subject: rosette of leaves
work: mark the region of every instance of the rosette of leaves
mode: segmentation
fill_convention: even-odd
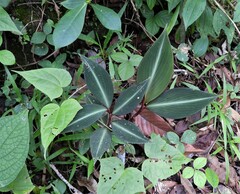
[[[124,143],[141,144],[146,143],[148,139],[144,137],[140,130],[135,124],[131,122],[134,117],[146,108],[164,117],[177,119],[186,117],[199,111],[216,98],[216,95],[187,88],[177,88],[165,91],[172,77],[173,71],[173,56],[170,43],[165,30],[155,43],[151,47],[143,58],[139,66],[137,74],[137,80],[136,84],[131,86],[120,93],[118,98],[114,100],[114,93],[112,81],[108,73],[99,65],[93,61],[83,56],[81,58],[84,64],[84,76],[88,89],[92,92],[91,103],[87,104],[78,113],[74,119],[65,130],[65,132],[73,132],[80,131],[92,125],[97,121],[97,128],[90,137],[90,148],[94,158],[99,158],[110,148],[113,135]],[[128,114],[130,119],[126,120],[123,116]]]

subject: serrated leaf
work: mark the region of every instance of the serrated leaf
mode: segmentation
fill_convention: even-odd
[[[209,183],[213,188],[217,188],[219,183],[219,179],[218,176],[215,171],[214,172],[211,168],[207,168],[205,171],[206,178]]]
[[[184,6],[183,7],[183,11],[182,15],[185,27],[186,30],[193,22],[194,22],[199,18],[205,9],[206,5],[206,0],[187,0]]]
[[[145,153],[149,159],[145,160],[142,166],[142,171],[145,177],[148,179],[155,185],[157,184],[159,179],[165,179],[175,174],[181,169],[183,164],[189,163],[189,159],[184,156],[179,150],[174,147],[167,144],[165,140],[164,140],[159,136],[155,135],[151,140],[151,141],[145,144],[144,147]]]
[[[104,128],[99,128],[91,135],[90,140],[90,147],[93,158],[97,159],[100,158],[101,158],[105,151],[106,151],[110,148],[111,144],[111,134],[108,129]]]
[[[169,90],[147,105],[147,108],[161,116],[168,118],[175,118],[173,119],[183,118],[187,116],[191,115],[201,110],[217,97],[216,95],[208,93],[202,91],[194,90],[187,88],[177,88]]]
[[[78,38],[81,33],[84,23],[85,16],[86,12],[87,4],[86,2],[71,10],[64,15],[56,25],[56,27],[53,33],[53,41],[56,49],[66,46],[72,43]]]
[[[187,179],[191,178],[194,174],[194,169],[191,167],[188,167],[184,168],[184,169],[182,174],[183,178]]]
[[[151,47],[147,52],[140,63],[137,75],[137,81],[138,83],[143,81],[149,78],[148,87],[147,85],[146,94],[146,101],[147,103],[151,101],[160,95],[165,89],[169,83],[172,77],[173,71],[173,56],[171,46],[165,30],[158,39]]]
[[[88,104],[83,106],[83,110],[82,108],[77,114],[73,120],[64,131],[65,132],[75,132],[80,131],[85,128],[90,126],[90,125],[94,123],[102,116],[105,111],[106,113],[106,108],[100,105],[94,104]]]
[[[101,22],[103,26],[110,30],[121,31],[121,23],[120,16],[115,12],[111,9],[107,7],[99,5],[100,4],[89,4],[91,5],[93,9],[95,14],[100,22]]]
[[[206,180],[206,176],[202,171],[196,170],[194,174],[193,179],[194,183],[197,187],[202,188],[205,186]]]
[[[112,81],[109,75],[100,65],[93,61],[83,56],[81,56],[81,58],[85,66],[84,67],[85,70],[84,75],[85,80],[88,88],[97,99],[104,105],[108,108],[109,108],[112,102],[113,98],[113,88]]]
[[[0,63],[2,63],[4,65],[14,65],[16,61],[15,57],[11,51],[7,50],[0,50]]]
[[[128,168],[124,169],[124,166],[120,159],[114,157],[110,157],[110,158],[101,159],[100,162],[101,166],[99,180],[97,191],[98,194],[115,194],[124,193],[133,194],[141,192],[145,192],[142,172],[135,168]]]
[[[14,23],[7,12],[1,7],[0,8],[0,16],[1,14],[0,21],[0,31],[10,31],[18,34],[19,35],[23,34],[19,31]]]
[[[62,88],[68,86],[70,83],[72,78],[68,71],[64,70],[65,69],[49,68],[43,68],[41,69],[25,71],[13,71],[20,75],[39,90],[45,94],[52,100],[61,96],[63,92]]]
[[[40,112],[41,118],[41,141],[44,148],[44,155],[46,159],[46,152],[48,147],[55,137],[62,132],[73,119],[77,113],[82,107],[80,106],[79,102],[74,99],[68,99],[63,102],[59,108],[59,105],[53,103],[49,104],[48,104],[42,108]]]
[[[127,143],[138,144],[146,143],[148,140],[141,132],[139,128],[131,122],[126,120],[120,120],[116,121],[113,121],[112,124],[112,129],[115,136],[116,134],[116,137],[122,140]]]
[[[28,154],[29,148],[29,130],[28,115],[28,111],[24,110],[22,113],[15,115],[3,117],[0,118],[0,132],[1,136],[0,141],[0,170],[1,174],[0,179],[0,188],[9,185],[17,176],[23,167]]]
[[[117,99],[115,104],[114,107],[113,114],[118,115],[123,115],[132,112],[136,107],[142,100],[143,96],[144,96],[147,85],[147,80],[144,81],[136,85],[130,87],[123,91]]]
[[[204,167],[207,163],[207,158],[201,157],[199,157],[195,159],[193,163],[193,167],[196,169],[200,169]]]

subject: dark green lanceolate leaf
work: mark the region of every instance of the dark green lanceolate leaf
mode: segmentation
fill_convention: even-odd
[[[134,86],[132,86],[126,89],[126,90],[122,92],[116,101],[113,112],[113,114],[118,115],[123,115],[132,112],[141,101],[144,95],[147,85],[147,80],[144,81]]]
[[[190,88],[177,88],[169,90],[150,103],[147,107],[152,111],[156,113],[161,116],[168,118],[175,118],[173,119],[183,118],[187,116],[191,115],[201,110],[217,97],[215,94],[212,94],[196,90],[188,89]]]
[[[85,71],[84,74],[84,78],[86,82],[88,88],[97,99],[104,105],[108,108],[109,108],[112,102],[113,98],[113,88],[112,81],[109,75],[100,65],[89,59],[83,56],[81,56],[81,58],[85,66],[84,67]]]
[[[115,157],[108,157],[110,158],[101,159],[100,162],[101,166],[99,180],[97,191],[98,194],[115,194],[124,193],[133,194],[141,192],[145,192],[142,172],[135,168],[128,168],[124,169],[124,165],[121,160]]]
[[[86,12],[87,4],[86,2],[81,5],[71,10],[63,16],[57,24],[55,29],[53,33],[53,41],[56,49],[66,46],[72,43],[78,38],[81,33],[84,23],[85,14]]]
[[[111,9],[97,4],[90,4],[92,7],[97,17],[104,27],[105,27],[110,30],[121,31],[121,23],[120,16],[115,12]]]
[[[21,32],[19,31],[14,23],[7,12],[0,6],[0,16],[1,14],[0,21],[0,31],[9,31],[14,32],[20,35],[21,35]]]
[[[146,91],[146,101],[147,103],[151,101],[160,95],[165,89],[169,83],[171,79],[173,72],[173,56],[171,46],[166,31],[164,31],[158,39],[147,52],[140,63],[137,75],[137,81],[138,83],[143,81],[149,78],[148,85]]]
[[[52,100],[61,96],[63,92],[62,88],[68,86],[70,83],[72,78],[68,71],[64,70],[65,69],[49,68],[43,68],[41,69],[25,71],[13,71],[20,75],[39,90],[45,94]]]
[[[127,143],[131,143],[136,144],[146,143],[148,140],[141,132],[139,128],[131,122],[126,120],[120,120],[112,122],[112,129],[115,136]]]
[[[77,114],[73,120],[64,131],[65,132],[75,132],[80,131],[85,128],[96,122],[103,114],[106,110],[106,108],[100,105],[94,104],[83,105],[83,109],[80,110]]]
[[[206,5],[206,0],[187,0],[183,8],[183,11],[182,16],[184,21],[185,29],[186,29],[194,22],[199,18],[205,9]]]
[[[99,128],[94,132],[90,138],[90,147],[93,158],[97,159],[102,157],[103,153],[109,149],[111,145],[111,134],[109,130],[105,128]]]
[[[1,154],[0,161],[0,188],[9,185],[17,176],[23,167],[29,150],[29,132],[28,115],[28,111],[24,111],[17,115],[2,117],[0,119],[0,132],[1,136],[0,141],[0,156]]]

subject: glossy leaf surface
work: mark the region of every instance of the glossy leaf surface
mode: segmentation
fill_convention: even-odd
[[[65,69],[49,68],[43,68],[41,69],[25,71],[14,71],[20,75],[39,90],[45,94],[52,100],[61,96],[63,92],[62,88],[68,86],[70,83],[72,78],[68,71],[64,70]]]
[[[208,93],[202,91],[194,90],[187,88],[177,88],[169,90],[150,103],[147,107],[147,108],[161,116],[168,118],[175,118],[173,119],[183,118],[187,116],[191,115],[201,110],[217,97],[216,95]]]
[[[111,134],[108,129],[104,128],[99,128],[94,132],[90,138],[90,147],[93,158],[98,159],[96,158],[101,158],[105,151],[106,151],[110,148],[111,144]]]
[[[81,58],[85,66],[84,67],[85,70],[84,75],[85,80],[88,88],[97,99],[104,105],[108,108],[109,108],[112,102],[113,98],[113,88],[112,81],[109,75],[100,65],[93,61],[83,56],[81,56]]]
[[[66,46],[72,43],[78,38],[81,33],[84,23],[85,16],[86,12],[87,4],[86,2],[71,10],[64,15],[56,25],[56,27],[53,33],[53,41],[56,49]]]
[[[83,110],[82,108],[77,114],[73,120],[64,131],[65,132],[75,132],[80,131],[85,128],[96,122],[103,114],[106,110],[106,108],[100,105],[94,104],[88,104],[83,106]]]
[[[117,137],[127,143],[133,143],[139,144],[146,143],[148,140],[141,132],[139,128],[131,122],[126,120],[120,120],[112,122],[112,128],[113,132],[116,136]]]
[[[0,132],[1,136],[0,141],[0,170],[1,174],[0,179],[0,187],[4,187],[10,184],[17,176],[23,167],[28,154],[29,148],[29,132],[28,115],[28,111],[25,111],[20,114],[11,116],[1,117],[0,120]]]
[[[164,31],[158,39],[147,52],[140,63],[137,75],[137,81],[138,83],[143,81],[149,78],[148,85],[146,91],[146,101],[147,103],[151,101],[160,95],[165,89],[169,83],[171,79],[173,72],[173,56],[171,46],[166,31]]]
[[[121,160],[115,157],[108,157],[110,158],[101,159],[100,162],[101,166],[99,180],[97,191],[98,194],[115,194],[124,193],[127,188],[127,193],[129,194],[133,194],[141,192],[145,192],[143,178],[142,172],[135,168],[128,168],[124,169],[124,166]]]
[[[118,115],[123,115],[132,112],[140,102],[141,102],[145,92],[147,85],[147,81],[144,81],[136,85],[130,87],[123,91],[120,95],[116,101],[114,108],[113,114]]]

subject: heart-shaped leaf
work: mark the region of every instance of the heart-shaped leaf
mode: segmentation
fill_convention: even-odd
[[[53,41],[56,49],[66,46],[72,43],[78,38],[81,33],[84,23],[85,16],[86,12],[87,4],[86,2],[84,3],[79,3],[80,6],[76,7],[77,8],[72,9],[64,15],[56,25],[56,27],[53,33]]]
[[[113,98],[113,88],[112,81],[109,75],[100,65],[93,61],[83,56],[81,56],[81,58],[85,66],[83,67],[85,68],[84,77],[88,88],[97,99],[104,105],[108,108],[109,108],[112,102]]]
[[[94,104],[88,104],[83,106],[83,110],[82,108],[77,114],[73,120],[64,131],[65,132],[75,132],[80,131],[85,128],[90,126],[90,125],[94,123],[102,116],[105,111],[106,113],[106,108],[100,105]]]
[[[114,194],[123,193],[127,188],[127,193],[129,194],[133,194],[143,192],[145,192],[142,172],[140,171],[136,168],[130,168],[124,169],[124,166],[120,159],[119,159],[115,157],[108,157],[110,158],[101,159],[100,162],[101,166],[99,180],[97,191],[98,194],[110,194],[116,193]]]
[[[198,90],[194,90],[187,88],[177,88],[169,90],[147,105],[147,108],[161,116],[165,117],[166,118],[175,118],[173,119],[183,118],[187,116],[191,115],[201,110],[217,97],[215,94],[212,94],[204,92]]]
[[[132,112],[141,101],[144,95],[147,85],[147,80],[144,81],[134,86],[132,86],[128,88],[120,94],[120,95],[116,101],[114,108],[113,114],[118,115],[123,115]]]
[[[61,88],[68,86],[71,82],[71,76],[68,71],[64,70],[65,69],[49,68],[43,68],[41,69],[25,71],[13,71],[24,77],[27,81],[33,85],[38,89],[45,94],[52,100],[61,96],[63,91],[63,89]]]
[[[1,136],[0,141],[0,170],[1,174],[0,179],[0,188],[9,185],[17,176],[23,167],[29,150],[29,132],[28,115],[28,111],[24,111],[17,115],[2,117],[0,119],[0,132]]]
[[[111,145],[111,134],[109,130],[105,128],[99,128],[93,133],[90,139],[90,147],[93,158],[97,159],[102,157],[103,153],[109,149]]]
[[[148,140],[141,132],[139,128],[131,122],[126,120],[120,120],[112,122],[112,129],[115,136],[127,143],[133,143],[139,144],[146,143]]]
[[[44,155],[46,159],[46,152],[48,147],[55,137],[63,131],[72,120],[81,108],[80,104],[74,99],[68,99],[63,102],[60,107],[56,104],[52,103],[47,105],[42,108],[40,113],[41,115],[41,138],[42,144],[44,148]]]
[[[173,72],[173,56],[171,46],[166,31],[164,31],[158,39],[147,52],[140,63],[137,75],[137,81],[138,83],[143,81],[149,78],[148,85],[146,91],[146,96],[145,100],[147,103],[151,101],[160,95],[165,89],[169,83],[171,79]]]

